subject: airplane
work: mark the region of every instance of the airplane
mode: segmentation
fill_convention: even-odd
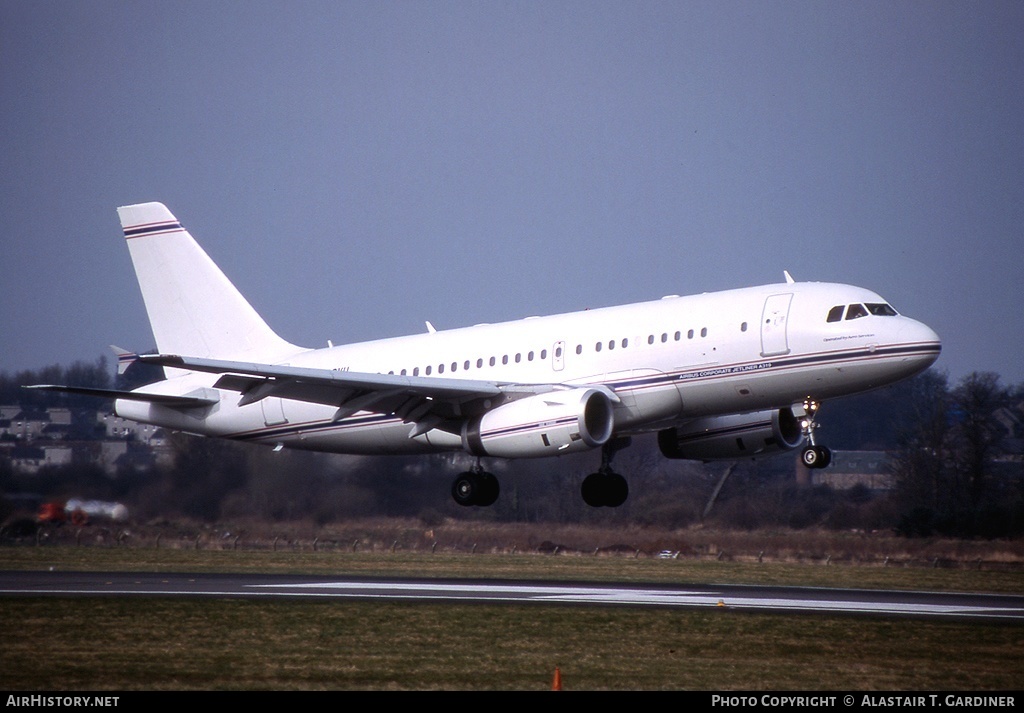
[[[130,391],[46,385],[31,387],[114,398],[114,412],[127,419],[188,433],[285,448],[352,454],[411,454],[460,451],[476,458],[476,464],[454,478],[450,494],[462,506],[489,506],[500,496],[498,479],[482,467],[482,458],[540,458],[600,449],[602,466],[583,480],[580,493],[587,505],[617,507],[628,498],[628,482],[611,468],[613,456],[636,436],[656,434],[661,453],[669,459],[745,459],[803,448],[799,459],[810,469],[829,465],[831,450],[815,441],[815,416],[821,401],[878,388],[918,374],[933,364],[942,350],[939,336],[925,324],[902,315],[875,292],[851,285],[796,281],[785,271],[783,283],[686,296],[670,296],[647,302],[445,330],[430,325],[421,334],[315,349],[299,347],[281,338],[263,320],[173,214],[160,202],[121,206],[118,212],[155,339],[158,353],[135,355],[118,349],[119,371],[137,361],[164,367],[165,379]]]

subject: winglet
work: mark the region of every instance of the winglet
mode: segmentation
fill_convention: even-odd
[[[793,284],[795,281],[787,270],[784,270],[784,274],[787,284]]]

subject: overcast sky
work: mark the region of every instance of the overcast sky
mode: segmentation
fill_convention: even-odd
[[[164,201],[283,338],[310,347],[420,332],[429,319],[438,329],[779,281],[785,269],[801,280],[848,282],[878,291],[899,310],[936,328],[945,343],[938,365],[955,380],[972,371],[996,371],[1008,385],[1024,381],[1022,293],[1024,281],[1024,2],[980,2],[719,2],[419,2],[0,0],[0,371],[97,359],[110,343],[141,351],[155,346],[114,209],[133,202]]]

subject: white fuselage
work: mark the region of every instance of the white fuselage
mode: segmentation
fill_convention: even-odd
[[[614,392],[615,436],[659,430],[703,416],[744,413],[851,394],[890,384],[928,368],[940,354],[939,338],[928,326],[883,308],[858,317],[827,320],[832,309],[849,305],[887,305],[877,294],[854,286],[821,283],[784,283],[512,321],[299,352],[275,362],[295,367],[519,384],[560,384],[572,387],[603,386]],[[411,453],[463,448],[464,443],[449,431],[435,429],[411,437],[409,424],[396,415],[362,411],[334,421],[336,407],[272,397],[239,407],[239,393],[213,388],[218,376],[194,371],[145,388],[148,392],[184,395],[201,391],[220,400],[210,410],[193,414],[151,403],[119,400],[115,408],[120,416],[184,431],[267,444],[344,453]]]

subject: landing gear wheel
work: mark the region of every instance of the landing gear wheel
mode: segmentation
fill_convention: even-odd
[[[801,461],[807,468],[820,469],[827,467],[831,463],[832,457],[831,451],[827,448],[822,446],[809,446],[801,452]]]
[[[620,475],[611,471],[595,472],[586,477],[581,487],[581,494],[586,504],[592,507],[617,507],[623,504],[628,497],[628,485],[626,480]]]
[[[453,499],[460,505],[465,506],[469,506],[474,505],[479,487],[479,480],[474,472],[466,472],[457,476],[453,482],[451,491]]]
[[[629,488],[626,479],[612,470],[611,462],[616,452],[630,446],[631,440],[628,436],[609,440],[602,447],[602,462],[598,471],[587,476],[581,486],[581,495],[586,504],[592,507],[617,507],[623,504],[628,497]]]
[[[500,490],[498,479],[493,474],[486,472],[481,472],[477,474],[479,479],[480,489],[476,501],[476,505],[485,507],[491,505],[497,500]]]
[[[622,505],[628,497],[628,484],[624,477],[616,473],[608,473],[606,477],[605,504],[608,507],[618,507]]]
[[[493,474],[480,470],[473,470],[460,474],[453,482],[451,491],[453,499],[461,506],[491,506],[497,499],[500,491],[499,482]]]
[[[587,476],[584,480],[581,486],[581,494],[583,499],[586,504],[592,507],[602,507],[604,503],[601,484],[602,475],[599,473],[594,473]]]

